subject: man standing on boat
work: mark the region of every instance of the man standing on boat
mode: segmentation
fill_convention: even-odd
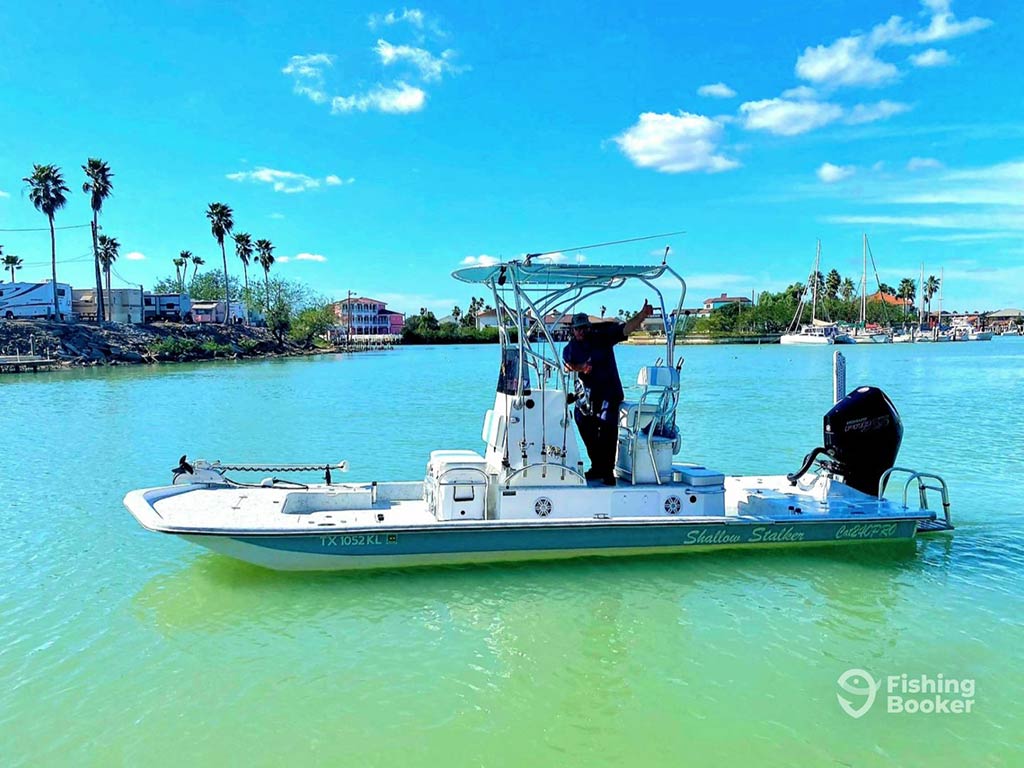
[[[607,485],[615,485],[614,470],[618,431],[618,411],[624,395],[614,353],[614,345],[627,339],[654,311],[646,299],[642,309],[623,324],[615,321],[592,323],[587,313],[576,313],[572,319],[572,337],[562,352],[566,371],[577,373],[586,393],[577,399],[574,418],[591,462],[591,469],[584,474],[588,480],[600,479]]]

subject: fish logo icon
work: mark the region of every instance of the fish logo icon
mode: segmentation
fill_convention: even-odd
[[[858,707],[840,693],[837,693],[837,698],[840,705],[847,714],[855,719],[859,718],[868,712],[874,703],[880,683],[876,682],[870,673],[862,669],[854,668],[846,671],[838,678],[837,685],[846,693],[865,697],[864,702]]]

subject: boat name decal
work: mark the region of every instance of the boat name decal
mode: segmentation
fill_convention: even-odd
[[[858,524],[842,525],[837,529],[835,539],[860,539],[883,538],[895,536],[897,532],[897,523],[864,523]]]

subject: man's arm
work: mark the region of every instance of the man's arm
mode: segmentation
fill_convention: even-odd
[[[629,320],[624,323],[622,328],[623,334],[627,338],[641,326],[642,322],[653,314],[653,307],[645,300],[643,307]]]

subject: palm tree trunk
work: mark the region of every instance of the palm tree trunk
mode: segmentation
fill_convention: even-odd
[[[106,288],[107,312],[108,320],[112,321],[112,298],[110,285],[111,283],[111,279],[110,275],[111,269],[108,263],[105,268]]]
[[[265,304],[264,309],[265,313],[269,313],[270,307],[269,284],[269,270],[265,268]]]
[[[54,311],[54,320],[60,320],[60,312],[58,300],[58,293],[56,266],[55,233],[53,214],[49,215],[49,223],[51,238],[51,256],[52,278],[52,284]]]
[[[225,283],[225,313],[224,324],[227,325],[230,323],[230,317],[231,313],[230,308],[230,289],[228,281],[228,271],[226,257],[226,252],[224,246],[223,240],[221,240],[220,244],[222,251],[223,266]]]
[[[248,327],[250,324],[249,305],[250,299],[249,286],[247,274],[247,264],[243,262],[244,279],[245,289],[245,322]]]
[[[94,254],[94,264],[96,291],[94,298],[96,303],[97,321],[100,325],[104,322],[103,307],[103,289],[98,247],[98,213],[94,211],[92,226],[92,234]]]

